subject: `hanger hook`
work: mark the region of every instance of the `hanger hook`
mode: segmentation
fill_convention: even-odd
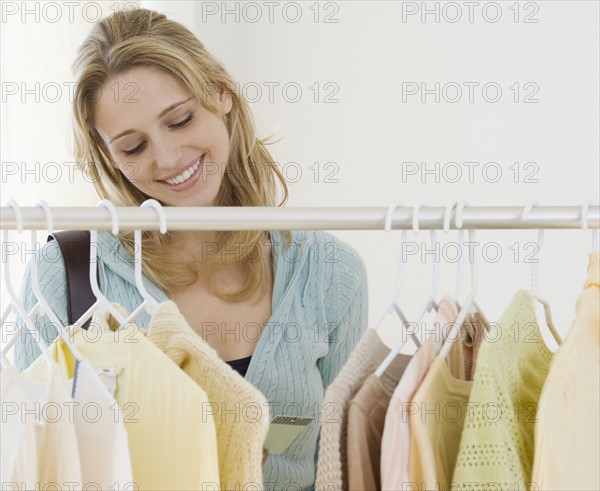
[[[53,219],[53,217],[50,208],[48,204],[45,200],[40,200],[34,205],[37,207],[41,207],[43,210],[45,215],[47,230],[48,234],[52,234],[54,230]]]
[[[450,217],[452,213],[452,212],[457,205],[458,201],[453,202],[455,203],[451,203],[446,206],[444,215],[443,226],[443,230],[446,235],[449,232],[450,226]]]
[[[455,226],[458,230],[463,228],[463,215],[464,209],[468,202],[464,201],[459,201],[456,206],[455,219]]]
[[[539,257],[543,244],[544,234],[544,229],[538,229],[537,246],[538,260],[532,261],[531,266],[530,291],[533,295],[537,294],[538,273]],[[527,205],[525,206],[523,210],[521,215],[521,219],[525,221],[528,219],[531,212],[533,208],[537,205],[537,201],[532,201]]]
[[[581,218],[581,230],[586,231],[588,228],[588,220],[589,208],[591,204],[591,200],[588,199],[583,205],[582,207]]]
[[[21,209],[19,205],[15,199],[11,199],[7,202],[7,206],[9,206],[14,209],[17,231],[20,233],[24,232],[23,231],[23,219]]]
[[[110,213],[111,217],[112,227],[112,234],[116,236],[119,232],[119,220],[116,208],[113,203],[106,199],[103,199],[98,202],[97,207],[104,207],[108,209]]]
[[[386,215],[385,221],[385,225],[384,229],[387,233],[391,231],[391,223],[393,212],[399,207],[403,204],[399,201],[395,201],[389,205]]]
[[[426,203],[421,202],[416,205],[413,209],[412,224],[413,230],[414,235],[418,235],[420,229],[419,228],[419,212],[420,210]]]
[[[157,212],[159,217],[160,227],[160,233],[164,235],[167,231],[167,222],[166,217],[163,206],[155,199],[148,199],[141,204],[140,207],[150,207],[154,208]]]
[[[581,221],[581,229],[585,232],[588,228],[589,208],[592,203],[592,201],[588,199],[582,206]],[[592,230],[592,251],[598,251],[598,237],[600,234],[600,230]]]

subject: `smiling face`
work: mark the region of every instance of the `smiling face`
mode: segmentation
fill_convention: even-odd
[[[212,206],[219,189],[229,156],[229,138],[227,129],[222,119],[200,104],[183,83],[171,75],[152,67],[136,67],[109,80],[104,86],[94,109],[94,122],[108,156],[134,186],[144,193],[168,206]],[[231,110],[232,99],[225,91],[216,101],[219,113],[225,115]]]

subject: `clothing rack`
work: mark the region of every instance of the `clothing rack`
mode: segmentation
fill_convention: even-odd
[[[325,230],[384,230],[388,207],[163,207],[168,230]],[[525,218],[523,213],[527,206],[465,206],[462,212],[462,229],[600,229],[600,205],[572,206],[534,206]],[[55,230],[112,230],[111,212],[106,207],[49,207]],[[120,231],[143,230],[159,230],[160,224],[157,211],[149,207],[116,207]],[[418,229],[444,229],[445,207],[423,206],[418,209]],[[32,207],[20,207],[23,230],[44,230],[48,228],[44,209],[38,206]],[[391,229],[412,229],[415,208],[411,206],[399,206],[391,213]],[[9,206],[0,207],[0,229],[17,230],[16,210]],[[454,210],[450,216],[449,229],[457,229]]]

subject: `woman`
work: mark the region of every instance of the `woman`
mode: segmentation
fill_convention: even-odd
[[[271,418],[281,415],[308,416],[315,420],[282,455],[270,455],[263,464],[265,489],[308,489],[314,484],[323,393],[336,376],[364,332],[367,322],[367,279],[363,261],[351,246],[327,233],[318,231],[249,231],[215,232],[175,231],[162,235],[155,231],[143,233],[143,266],[148,291],[159,301],[173,300],[192,328],[267,397]],[[137,206],[150,197],[166,206],[277,206],[275,178],[279,179],[285,196],[280,206],[287,201],[287,188],[263,141],[257,139],[248,107],[225,68],[188,29],[156,12],[142,9],[118,12],[98,23],[79,49],[74,65],[77,81],[73,111],[76,160],[92,174],[98,194],[119,206]],[[133,232],[119,234],[118,239],[107,232],[99,232],[99,286],[108,298],[131,312],[143,301],[135,285],[133,261]],[[39,269],[42,291],[61,320],[67,324],[65,274],[57,244],[47,243]],[[35,359],[37,347],[28,338],[17,349],[17,364],[21,370]],[[27,309],[35,304],[28,270],[22,294]],[[44,337],[52,340],[56,332],[43,317]],[[144,313],[137,322],[146,328],[150,317]]]

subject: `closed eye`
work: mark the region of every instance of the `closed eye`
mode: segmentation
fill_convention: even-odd
[[[131,150],[123,150],[123,153],[128,156],[140,153],[145,149],[146,142],[141,142],[138,146]],[[169,126],[170,128],[179,129],[184,127],[188,125],[192,121],[193,117],[193,113],[189,113],[191,114],[184,119],[184,120],[178,123]]]
[[[170,127],[175,128],[181,128],[190,123],[193,118],[193,113],[189,113],[191,114],[182,121],[176,124],[170,126]]]

